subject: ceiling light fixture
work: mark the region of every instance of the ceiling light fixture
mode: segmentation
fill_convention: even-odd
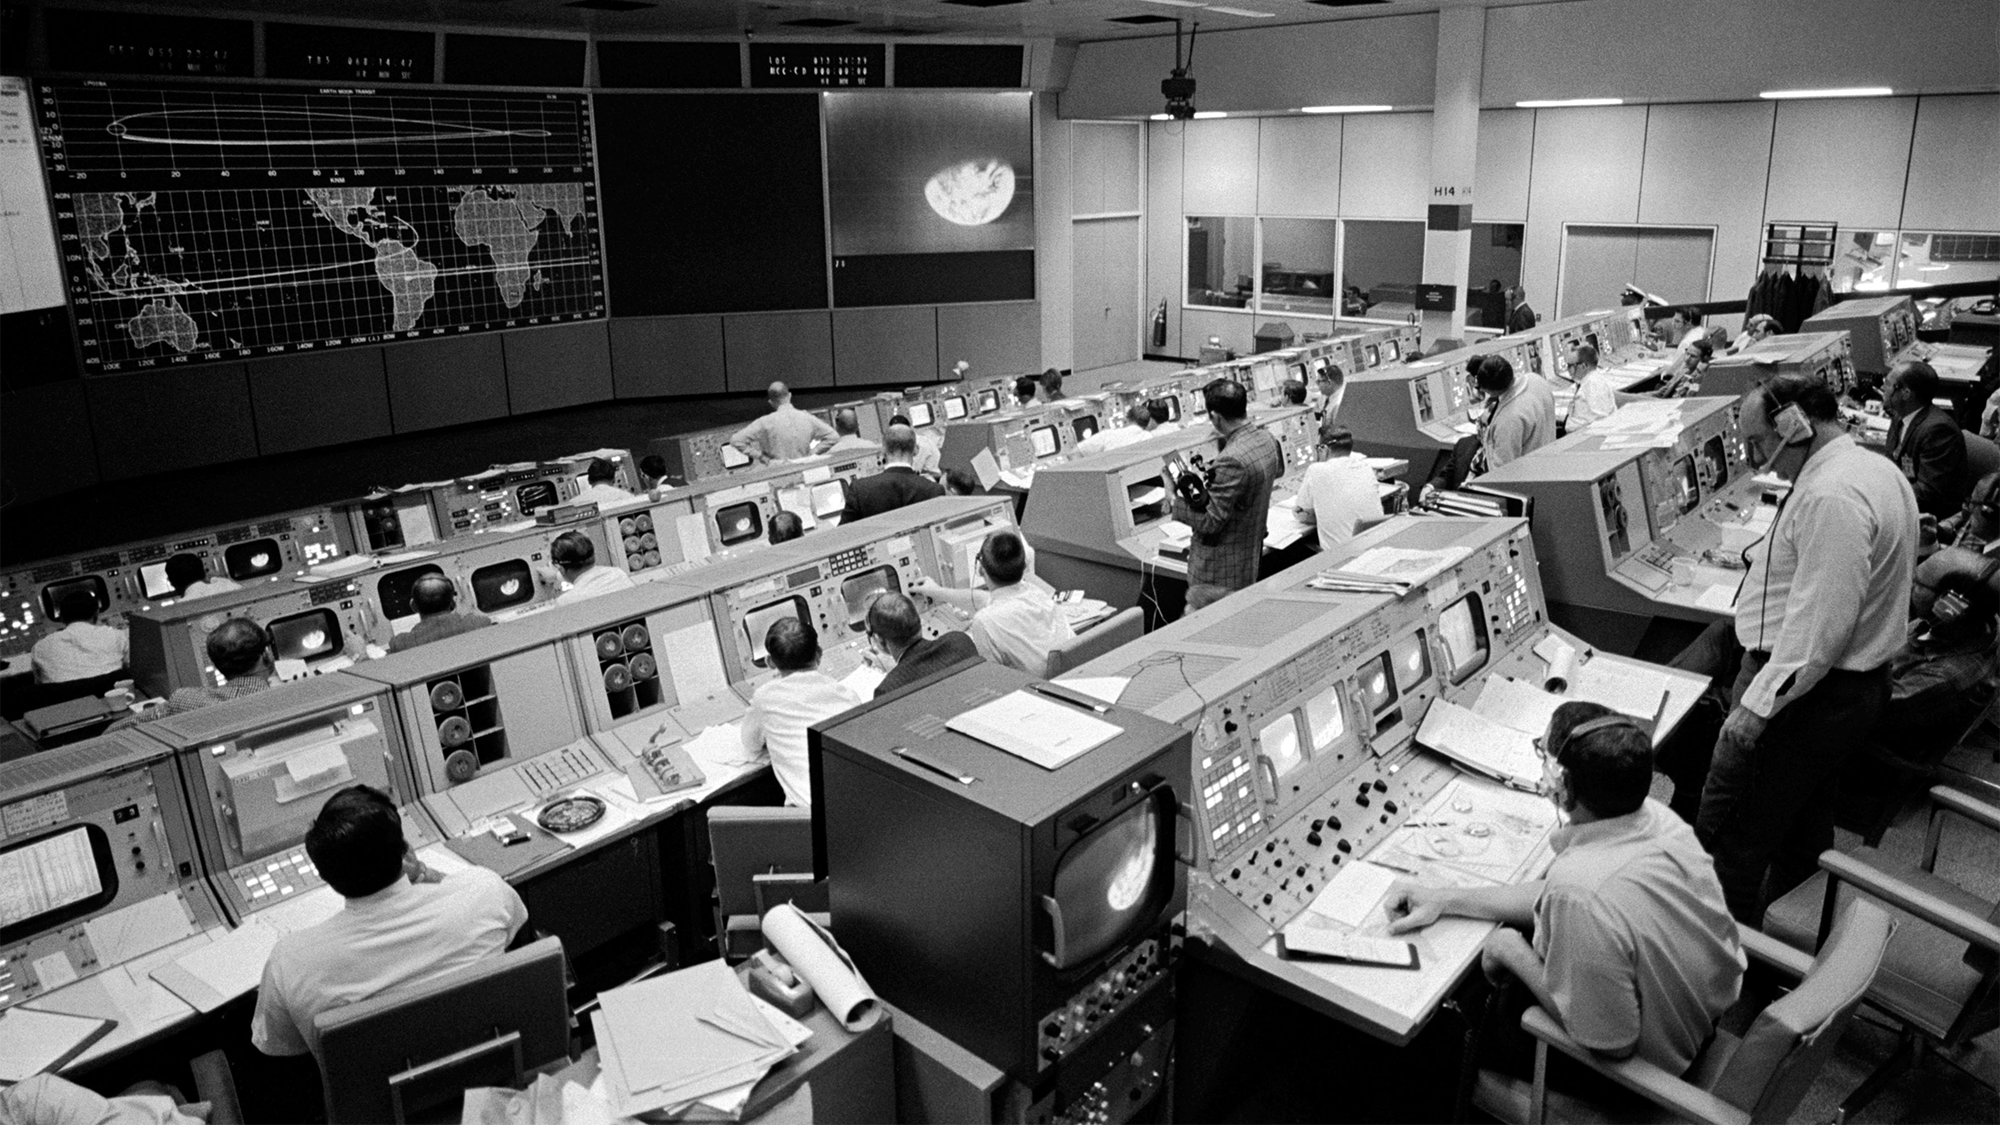
[[[1198,111],[1193,114],[1194,119],[1215,119],[1227,117],[1226,111],[1212,111]]]
[[[1248,18],[1274,18],[1276,13],[1249,10],[1223,6],[1208,5],[1208,10],[1220,13],[1233,15]]]
[[[1389,105],[1327,105],[1302,107],[1301,112],[1308,114],[1341,114],[1387,112],[1394,108]]]
[[[1173,120],[1172,114],[1162,113],[1157,113],[1148,116],[1148,120],[1160,121]]]
[[[1623,98],[1584,98],[1562,99],[1530,100],[1518,101],[1514,104],[1519,108],[1529,108],[1533,109],[1544,108],[1579,107],[1598,106],[1615,106],[1623,104]]]
[[[1207,6],[1199,0],[1140,0],[1143,2],[1185,8],[1202,8]]]
[[[1842,88],[1761,91],[1759,97],[1764,99],[1779,100],[1889,96],[1894,93],[1891,87],[1854,87]]]

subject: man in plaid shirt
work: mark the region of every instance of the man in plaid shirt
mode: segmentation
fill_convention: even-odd
[[[1220,440],[1220,453],[1212,458],[1207,505],[1198,511],[1177,494],[1172,515],[1193,529],[1188,565],[1187,612],[1192,613],[1256,581],[1263,550],[1272,486],[1284,469],[1283,453],[1274,437],[1247,420],[1247,395],[1241,383],[1217,378],[1203,389],[1209,419]]]

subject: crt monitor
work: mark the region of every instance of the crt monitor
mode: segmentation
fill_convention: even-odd
[[[1437,623],[1437,633],[1445,665],[1442,671],[1444,678],[1454,685],[1463,683],[1485,666],[1491,650],[1487,627],[1478,594],[1467,594],[1440,612]]]
[[[1093,415],[1083,415],[1073,419],[1073,428],[1075,440],[1080,442],[1099,432],[1099,422],[1097,417]]]
[[[1157,923],[1159,915],[1174,894],[1174,831],[1177,812],[1171,789],[1164,789],[1149,800],[1128,807],[1069,846],[1058,861],[1051,881],[1049,918],[1060,919],[1061,938],[1050,957],[1057,960],[1056,969],[1063,970],[1089,963],[1129,942]]]
[[[148,600],[169,597],[174,593],[174,588],[166,573],[166,564],[162,562],[143,564],[138,570],[144,595]]]
[[[1406,694],[1426,680],[1430,672],[1428,651],[1422,629],[1392,644],[1390,653],[1395,672],[1397,687],[1400,693]]]
[[[810,489],[811,507],[814,515],[819,518],[829,518],[842,513],[846,507],[846,485],[843,480],[833,479],[813,484]]]
[[[905,404],[905,412],[909,418],[911,427],[920,429],[932,426],[935,420],[933,408],[931,404],[923,402],[910,402]]]
[[[110,604],[108,589],[102,577],[94,574],[49,583],[41,590],[40,599],[44,617],[51,620],[56,619],[56,612],[64,597],[73,591],[81,590],[90,594],[96,602],[99,612],[107,610]],[[160,563],[161,579],[164,584],[164,563]],[[165,593],[172,593],[172,586],[167,584]],[[152,593],[149,586],[148,596],[163,596]]]
[[[1375,344],[1369,344],[1365,346],[1366,366],[1370,368],[1378,366],[1381,361],[1380,347]]]
[[[1308,369],[1305,361],[1288,365],[1288,378],[1303,383],[1308,381]]]
[[[343,647],[343,635],[336,611],[329,607],[318,607],[305,612],[273,619],[267,623],[266,627],[276,659],[291,659],[309,662],[340,653]]]
[[[95,911],[116,899],[119,881],[108,836],[98,824],[70,825],[40,834],[31,833],[0,847],[0,884],[7,892],[0,895],[0,945],[10,944]]]
[[[732,469],[744,467],[751,463],[751,458],[736,447],[725,443],[719,447],[719,455],[722,466],[726,469]]]
[[[1059,449],[1059,438],[1054,426],[1037,426],[1030,429],[1029,434],[1034,454],[1038,459],[1054,456]]]
[[[954,421],[965,418],[968,412],[966,400],[963,395],[944,396],[940,399],[946,421]]]
[[[1710,437],[1700,448],[1700,456],[1707,469],[1711,489],[1718,488],[1727,482],[1729,474],[1724,436],[1718,433]]]
[[[745,501],[723,507],[717,510],[714,517],[719,541],[724,547],[756,539],[763,535],[764,528],[762,512],[755,501]]]
[[[1179,422],[1182,417],[1181,403],[1178,395],[1168,395],[1158,399],[1150,400],[1154,402],[1164,403],[1167,411],[1167,420],[1173,422]]]
[[[414,606],[412,598],[414,586],[419,579],[431,574],[443,574],[442,568],[438,564],[427,563],[386,574],[377,581],[377,590],[383,617],[393,620],[416,615],[418,611]]]
[[[1401,356],[1400,341],[1393,339],[1384,342],[1384,353],[1388,361],[1393,362],[1400,360]]]
[[[748,611],[743,616],[743,627],[753,664],[760,668],[769,667],[768,654],[765,643],[769,630],[774,623],[787,617],[793,617],[810,628],[811,616],[803,598],[793,595]]]
[[[475,569],[470,577],[476,608],[482,612],[489,613],[527,603],[533,600],[536,594],[535,582],[532,568],[526,560],[512,559]]]
[[[978,414],[984,414],[996,411],[1000,408],[1000,398],[997,390],[988,389],[977,392],[976,399],[976,410]]]
[[[517,511],[525,516],[534,514],[542,509],[556,505],[560,498],[558,488],[553,482],[546,480],[535,480],[520,485],[515,489]]]
[[[1296,712],[1287,709],[1269,722],[1258,732],[1257,741],[1260,755],[1269,762],[1272,773],[1282,780],[1306,760],[1306,753],[1300,738]]]
[[[902,593],[900,578],[894,566],[884,565],[848,577],[842,581],[842,592],[847,612],[847,619],[849,630],[856,633],[865,632],[867,610],[877,595],[885,593]]]
[[[1693,453],[1689,453],[1677,459],[1674,465],[1674,473],[1679,513],[1684,514],[1693,510],[1700,502],[1698,475]]]
[[[282,569],[283,559],[278,540],[271,538],[260,538],[228,546],[224,552],[224,569],[233,580],[245,581],[274,574]]]
[[[1385,651],[1362,665],[1357,674],[1363,698],[1371,714],[1378,717],[1393,707],[1398,697],[1396,680],[1391,667],[1391,655]]]

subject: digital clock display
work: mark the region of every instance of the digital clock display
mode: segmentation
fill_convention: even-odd
[[[756,88],[879,88],[885,86],[886,48],[881,44],[848,44],[769,43],[751,45],[751,87]]]

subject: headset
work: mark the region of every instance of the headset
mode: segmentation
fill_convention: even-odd
[[[1589,720],[1572,727],[1558,743],[1548,749],[1548,756],[1555,760],[1558,765],[1563,765],[1562,755],[1567,746],[1581,736],[1600,730],[1618,727],[1626,727],[1645,735],[1645,730],[1637,721],[1623,714],[1611,714]]]
[[[1766,384],[1758,389],[1774,432],[1778,434],[1786,448],[1808,445],[1814,438],[1813,424],[1797,401],[1781,404]],[[1765,537],[1766,548],[1765,573],[1758,620],[1759,628],[1758,648],[1763,649],[1767,624],[1770,569],[1768,553],[1775,534],[1777,516]],[[1778,516],[1782,515],[1784,505],[1781,499]],[[1760,469],[1769,469],[1769,460]]]
[[[1950,634],[1972,610],[1971,601],[1960,587],[1946,590],[1939,589],[1927,613],[1922,616],[1928,621],[1921,629],[1920,639],[1927,641],[1941,634]],[[2000,558],[1985,557],[1972,585],[1990,588],[1995,574],[2000,572]],[[1938,584],[1964,571],[1948,571],[1937,579]],[[1923,585],[1936,589],[1935,585],[1927,582]]]

